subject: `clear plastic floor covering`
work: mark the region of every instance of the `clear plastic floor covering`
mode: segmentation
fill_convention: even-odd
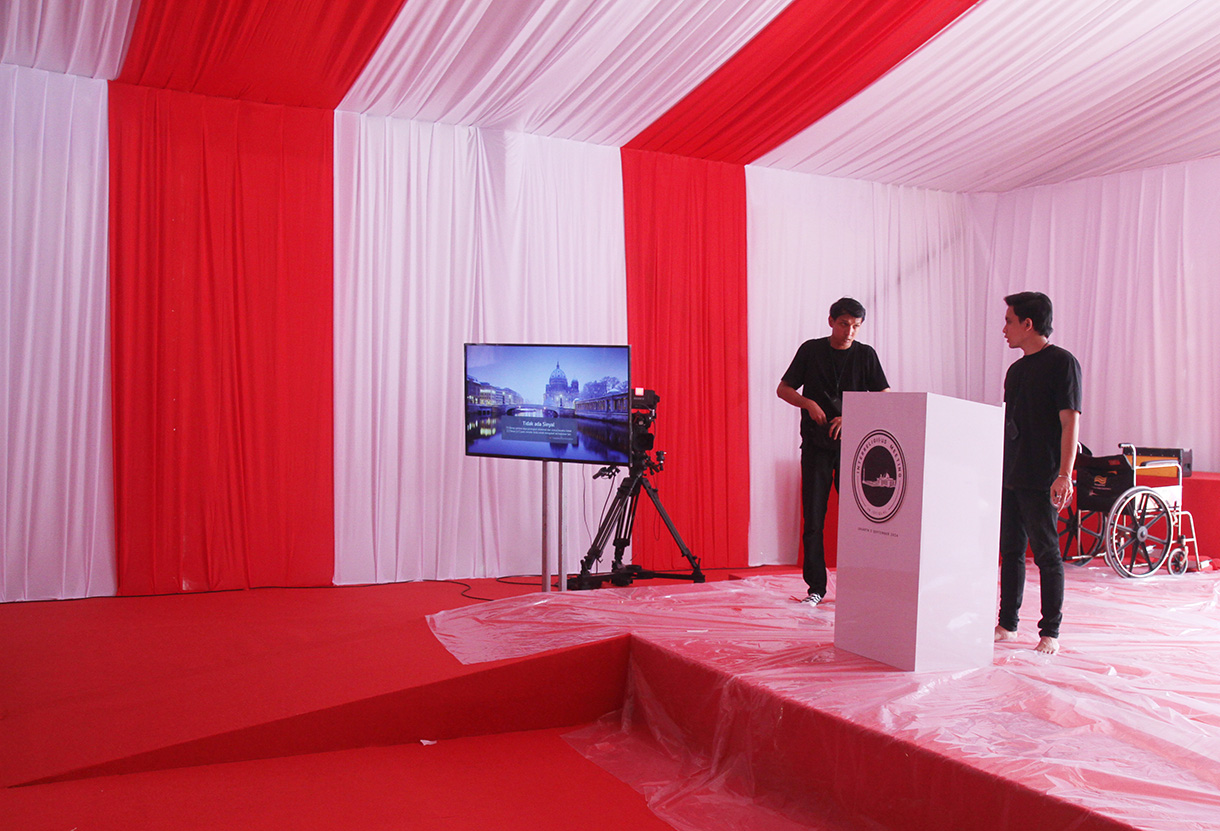
[[[1031,621],[1022,621],[1019,641],[996,645],[992,666],[954,673],[905,673],[833,647],[834,593],[817,609],[793,601],[805,591],[800,576],[773,576],[704,584],[527,595],[443,612],[429,619],[436,636],[463,664],[524,656],[627,634],[714,673],[736,704],[746,716],[721,713],[724,734],[708,739],[712,752],[683,744],[680,729],[668,730],[656,713],[663,712],[664,682],[633,671],[623,712],[569,738],[585,755],[648,795],[656,813],[679,829],[879,828],[884,825],[822,798],[813,782],[806,794],[782,794],[751,786],[758,753],[777,742],[766,714],[793,707],[809,708],[966,764],[995,777],[1088,810],[1105,826],[1167,829],[1220,829],[1220,573],[1198,573],[1125,581],[1105,567],[1069,568],[1061,653],[1050,657],[1032,651],[1038,637]],[[1037,619],[1037,572],[1030,566],[1025,616]],[[743,724],[761,736],[742,739]]]

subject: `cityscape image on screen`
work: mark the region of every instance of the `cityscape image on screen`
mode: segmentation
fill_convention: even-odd
[[[629,346],[622,345],[465,344],[465,416],[466,454],[472,455],[600,464],[629,464],[630,424]]]

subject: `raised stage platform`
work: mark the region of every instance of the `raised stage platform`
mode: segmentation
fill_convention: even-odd
[[[903,673],[833,647],[834,599],[813,610],[792,601],[804,588],[798,576],[761,577],[703,585],[528,596],[439,613],[429,620],[441,641],[464,663],[508,658],[630,634],[632,639],[624,712],[570,737],[579,750],[647,795],[657,814],[677,828],[792,829],[800,828],[969,829],[1214,829],[1220,827],[1220,576],[1209,572],[1126,581],[1101,564],[1069,569],[1062,653],[1047,657],[1031,650],[1038,639],[1030,623],[1022,623],[1020,641],[997,645],[991,667],[956,673]],[[1025,597],[1037,600],[1036,570],[1032,568]]]
[[[0,827],[31,830],[426,828],[430,831],[683,829],[747,831],[770,829],[1200,829],[1220,826],[1220,573],[1127,581],[1101,566],[1069,570],[1063,654],[1050,658],[1033,653],[1034,632],[1025,624],[1021,643],[997,647],[992,666],[964,673],[907,674],[833,648],[834,599],[813,611],[789,599],[803,590],[794,571],[731,581],[541,595],[529,579],[461,585],[430,583],[0,604]]]

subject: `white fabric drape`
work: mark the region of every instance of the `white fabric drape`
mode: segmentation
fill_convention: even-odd
[[[0,507],[0,600],[24,600],[113,594],[116,586],[113,521],[108,349],[107,240],[107,131],[105,82],[13,66],[0,66],[0,401]]]
[[[617,150],[552,139],[340,113],[336,114],[336,424],[336,583],[538,573],[540,560],[541,465],[535,462],[465,458],[463,342],[627,342],[621,177]],[[569,566],[583,554],[607,491],[590,485],[591,467],[566,465]]]
[[[969,200],[962,195],[790,173],[749,166],[747,170],[748,203],[751,514],[750,555],[752,564],[795,561],[800,529],[799,413],[775,396],[775,388],[801,342],[829,334],[828,308],[840,296],[855,296],[869,312],[859,340],[876,348],[893,390],[926,391],[978,400],[984,399],[979,348],[985,323],[981,313],[985,298],[986,250],[975,228]]]
[[[0,63],[8,64],[94,78],[109,79],[117,78],[136,18],[138,0],[5,0],[0,5]]]
[[[800,341],[827,334],[826,310],[835,297],[854,294],[870,311],[860,339],[876,347],[894,389],[935,392],[993,404],[1001,403],[1004,373],[1017,356],[1001,337],[1005,295],[1024,290],[1046,291],[1056,306],[1054,340],[1081,360],[1085,386],[1081,438],[1095,453],[1115,453],[1117,442],[1191,448],[1200,471],[1220,468],[1220,419],[1214,409],[1220,374],[1215,358],[1214,323],[1220,311],[1220,162],[1220,158],[1002,194],[961,195],[748,168],[750,273],[751,562],[791,562],[795,558],[800,525],[798,416],[774,396],[774,387]]]
[[[1014,358],[998,335],[1005,294],[1027,289],[1045,291],[1055,304],[1053,341],[1072,351],[1083,365],[1084,391],[1081,438],[1095,453],[1117,453],[1117,443],[1193,448],[1198,470],[1220,470],[1220,417],[1215,410],[1220,381],[1215,335],[1220,305],[1220,158],[998,195],[971,197],[982,230],[989,235],[993,263],[988,278],[987,337],[980,345],[986,357],[982,381],[990,396],[998,401],[1005,370]]]
[[[1206,0],[984,0],[913,55],[860,94],[761,159],[757,164],[820,174],[957,191],[1004,191],[1212,156],[1220,147],[1220,48],[1220,4]]]
[[[672,106],[758,33],[790,0],[585,0],[471,0],[457,4],[448,0],[410,0],[403,9],[366,68],[340,106],[341,110],[443,123],[479,126],[618,146],[624,144]]]

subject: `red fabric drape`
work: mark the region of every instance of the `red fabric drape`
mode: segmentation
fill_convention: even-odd
[[[661,397],[655,429],[656,448],[667,452],[665,470],[654,478],[666,509],[689,547],[705,567],[739,566],[748,563],[749,480],[748,461],[745,172],[742,166],[707,162],[654,153],[624,150],[622,154],[626,226],[628,331],[633,350],[632,384],[655,390]],[[647,568],[685,570],[689,568],[646,498],[642,500],[634,531],[632,558]]]
[[[747,165],[785,142],[859,92],[945,27],[979,0],[796,0],[731,59],[626,146],[630,149],[650,150]]]
[[[159,0],[141,3],[120,78],[122,82],[245,100],[332,109],[338,105],[368,61],[403,6],[404,0],[292,0]]]
[[[119,594],[162,593],[272,585],[327,585],[333,577],[332,116],[331,112],[248,103],[111,83],[110,90],[110,200],[113,400]]]

